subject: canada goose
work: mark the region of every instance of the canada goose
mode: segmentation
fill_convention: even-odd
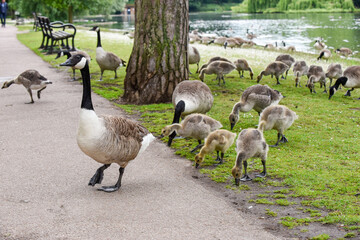
[[[226,49],[228,47],[233,48],[237,46],[240,46],[240,42],[239,44],[236,39],[232,38],[226,38],[226,41],[224,43],[224,48]]]
[[[238,37],[234,37],[234,38],[238,43],[240,48],[243,44],[247,44],[251,41],[246,40],[242,39],[244,38]]]
[[[249,129],[245,129],[240,132],[237,139],[236,144],[236,150],[237,154],[236,158],[235,165],[232,169],[232,174],[235,180],[235,184],[239,185],[240,181],[250,181],[253,179],[248,176],[247,169],[247,161],[249,158],[258,157],[260,158],[263,166],[263,170],[260,174],[254,175],[257,177],[265,177],[267,173],[266,168],[266,163],[267,155],[269,148],[265,140],[262,132],[256,129],[250,128]],[[241,178],[242,164],[244,167],[244,174]]]
[[[119,173],[119,178],[115,185],[111,186],[103,186],[97,190],[108,192],[112,192],[118,190],[121,186],[121,181],[125,168],[129,162],[134,159],[147,148],[150,143],[154,140],[154,136],[143,126],[133,121],[123,117],[117,116],[98,116],[94,110],[91,98],[91,86],[89,68],[86,58],[82,55],[78,54],[71,57],[64,63],[59,66],[68,66],[80,69],[83,81],[83,91],[79,126],[77,134],[77,142],[79,147],[84,153],[98,162],[104,164],[102,167],[98,168],[95,174],[90,180],[88,185],[93,186],[102,182],[103,176],[103,171],[113,163],[120,164]]]
[[[79,51],[81,50],[69,52],[68,50],[60,50],[57,54],[56,58],[54,59],[57,59],[63,56],[67,56],[67,59],[71,57],[72,55],[81,54],[85,57],[88,62],[88,64],[90,64],[91,58],[85,51]],[[72,81],[74,81],[76,80],[75,75],[75,68],[71,68],[73,69],[73,77]]]
[[[325,72],[324,72],[322,67],[321,66],[311,65],[309,68],[307,75],[308,79],[307,85],[306,85],[310,90],[311,93],[316,93],[315,89],[314,88],[314,83],[318,82],[320,83],[320,87],[324,86],[325,90],[324,89],[325,94],[327,92],[326,87],[326,81]]]
[[[343,47],[341,48],[336,50],[336,53],[341,55],[347,57],[351,56],[353,54],[352,50],[348,48]]]
[[[255,44],[256,46],[256,43],[250,40],[251,41],[248,41],[241,46],[244,48],[249,48],[254,46]]]
[[[253,72],[248,63],[245,59],[238,59],[234,61],[234,65],[236,66],[236,70],[239,72],[240,78],[243,78],[244,76],[244,71],[249,71],[251,80],[253,79]],[[240,71],[242,72],[240,75]]]
[[[286,46],[286,44],[283,40],[282,42],[282,46],[283,45],[280,49],[286,51],[292,52],[296,51],[296,50],[295,46]]]
[[[325,49],[321,50],[321,51],[318,58],[316,59],[319,60],[322,58],[326,60],[328,60],[332,55],[330,50],[328,49]]]
[[[343,76],[337,79],[334,85],[330,87],[330,89],[329,100],[333,96],[338,89],[340,85],[340,84],[347,88],[352,88],[346,92],[345,96],[351,96],[351,91],[352,91],[356,88],[360,88],[360,66],[351,66],[347,68],[346,68],[344,72],[343,71]]]
[[[330,87],[332,84],[332,79],[334,78],[336,79],[341,77],[342,75],[342,68],[340,64],[332,63],[328,66],[325,76],[330,79]]]
[[[287,54],[282,54],[276,57],[275,61],[279,61],[285,63],[289,67],[286,71],[285,79],[287,78],[288,72],[292,66],[295,62],[295,60],[291,55]],[[282,78],[284,78],[283,76]]]
[[[90,31],[96,31],[97,33],[97,40],[96,57],[96,61],[100,67],[101,71],[100,81],[102,81],[103,72],[106,70],[110,70],[115,72],[115,78],[117,78],[117,72],[116,72],[119,67],[126,66],[125,64],[126,62],[111,52],[107,52],[103,49],[101,44],[100,29],[98,26],[94,26]]]
[[[224,154],[232,144],[233,144],[236,137],[236,134],[224,129],[219,129],[210,133],[207,137],[204,145],[201,149],[199,153],[195,156],[196,168],[203,162],[205,155],[210,153],[214,151],[215,149],[217,152],[217,159],[216,159],[220,164],[223,163]],[[219,156],[219,152],[221,152],[221,159]]]
[[[205,139],[209,134],[209,133],[222,127],[222,124],[218,121],[210,117],[203,114],[198,113],[194,113],[185,117],[185,118],[180,124],[176,123],[169,125],[165,126],[162,130],[161,137],[170,136],[174,131],[182,137],[189,137],[198,140],[198,145],[190,152],[193,152],[202,146],[201,141]]]
[[[202,36],[200,42],[203,44],[209,45],[209,44],[213,43],[213,38],[205,36],[203,38]]]
[[[212,108],[214,98],[210,89],[206,84],[200,81],[196,80],[186,80],[179,83],[174,90],[172,96],[172,102],[175,109],[173,121],[172,123],[180,123],[180,117],[183,118],[188,115],[192,113],[201,113],[206,114]],[[176,137],[176,132],[170,135],[168,142],[168,146],[171,146],[172,140]]]
[[[257,78],[257,83],[259,83],[263,76],[266,76],[271,75],[271,76],[275,75],[277,82],[277,84],[280,84],[279,80],[279,76],[281,76],[284,72],[288,71],[289,67],[288,65],[284,63],[279,61],[277,61],[270,63],[266,68],[266,69],[259,74]]]
[[[203,81],[204,79],[204,75],[207,74],[216,74],[217,76],[218,84],[220,87],[220,82],[222,78],[223,82],[224,85],[225,83],[224,76],[234,70],[236,67],[233,63],[229,62],[221,61],[213,61],[215,62],[211,62],[207,67],[202,69],[199,76],[200,80]]]
[[[276,46],[272,44],[265,44],[264,49],[275,50],[277,49],[277,44],[276,42]]]
[[[19,75],[19,76],[12,80],[4,82],[2,89],[7,88],[11,85],[15,83],[16,84],[22,84],[27,90],[30,96],[31,100],[32,101],[26,104],[30,104],[34,103],[34,101],[32,95],[32,90],[37,90],[37,96],[39,100],[40,98],[40,93],[45,89],[47,84],[51,84],[53,83],[49,81],[36,70],[27,70],[23,72]]]
[[[202,65],[200,68],[199,72],[201,72],[201,70],[207,67],[211,62],[218,61],[223,61],[231,63],[231,61],[226,58],[218,56],[211,58],[207,63]]]
[[[321,50],[327,47],[325,43],[321,42],[320,40],[316,40],[314,44],[314,47],[319,50]]]
[[[284,131],[288,129],[298,117],[295,112],[291,110],[285,106],[281,105],[272,105],[264,109],[260,115],[258,130],[262,131],[274,129],[278,131],[278,137],[277,141],[275,145],[271,145],[274,147],[278,146],[279,142],[288,142],[288,141],[284,134]]]
[[[198,50],[193,46],[189,46],[188,49],[189,64],[197,64],[197,68],[196,73],[200,72],[199,71],[200,54]]]
[[[239,119],[239,112],[247,112],[253,109],[260,114],[262,110],[271,105],[275,105],[279,103],[283,96],[280,92],[271,88],[266,85],[257,84],[249,87],[244,91],[239,102],[234,105],[232,111],[229,116],[230,126],[231,124],[231,131]]]
[[[224,44],[227,38],[225,37],[217,37],[219,38],[215,38],[213,42],[213,43],[217,45],[224,46]]]
[[[297,88],[298,84],[301,88],[300,80],[301,76],[307,75],[308,70],[309,68],[306,63],[305,61],[296,61],[294,65],[293,70],[295,78],[295,85]]]
[[[247,38],[251,40],[258,37],[257,36],[257,35],[251,32],[250,33],[248,28],[247,30],[246,35]]]

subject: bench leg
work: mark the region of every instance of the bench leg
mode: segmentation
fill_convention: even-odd
[[[71,51],[76,51],[74,43],[74,35],[72,38],[72,47]]]

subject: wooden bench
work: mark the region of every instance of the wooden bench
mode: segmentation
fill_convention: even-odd
[[[40,48],[41,48],[48,51],[47,54],[52,54],[53,50],[57,43],[60,44],[60,40],[61,42],[62,48],[66,48],[70,50],[71,51],[76,51],[74,42],[76,33],[76,29],[74,25],[72,24],[65,24],[61,21],[51,22],[50,21],[48,17],[40,16],[38,16],[39,23],[42,30],[43,36],[42,42]],[[68,42],[69,38],[70,39],[72,39],[72,44],[71,49]],[[66,44],[65,46],[64,42],[65,40]],[[56,30],[56,29],[60,29],[61,30]]]

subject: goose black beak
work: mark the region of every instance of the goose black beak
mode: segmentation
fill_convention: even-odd
[[[70,59],[67,59],[67,61],[63,63],[60,64],[60,66],[73,66],[77,64],[75,63],[74,63],[72,58],[68,58]]]
[[[240,180],[239,178],[235,178],[235,185],[238,186],[239,186]]]

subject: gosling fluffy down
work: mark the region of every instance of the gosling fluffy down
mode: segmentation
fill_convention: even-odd
[[[205,155],[210,153],[216,150],[217,154],[217,159],[216,159],[220,164],[223,163],[224,154],[228,149],[234,142],[236,135],[236,134],[224,129],[220,129],[214,131],[209,134],[205,141],[205,145],[201,148],[200,153],[195,156],[196,168],[203,162]],[[221,152],[221,159],[219,156],[219,152]]]
[[[274,129],[278,131],[278,136],[277,141],[274,146],[278,146],[279,142],[283,142],[284,143],[288,142],[288,141],[284,134],[284,131],[288,129],[298,117],[296,113],[285,106],[281,105],[272,105],[264,109],[260,116],[258,128],[258,130],[262,131]]]

